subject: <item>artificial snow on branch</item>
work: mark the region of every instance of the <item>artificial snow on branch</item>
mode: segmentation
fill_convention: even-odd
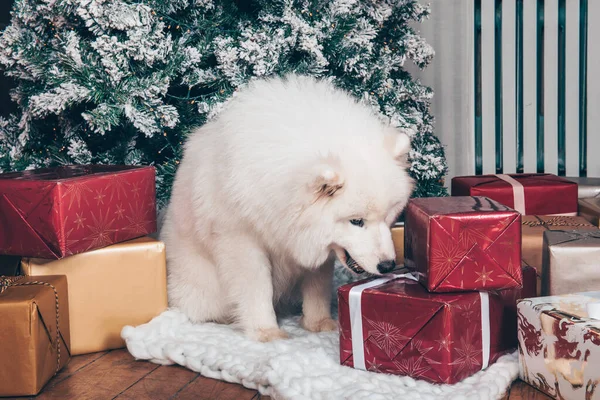
[[[423,69],[431,60],[435,52],[414,29],[413,24],[429,16],[429,8],[415,0],[318,0],[251,0],[247,1],[175,0],[14,0],[11,24],[0,34],[0,68],[19,83],[11,95],[19,107],[18,115],[0,121],[0,169],[4,171],[68,162],[76,163],[153,164],[158,169],[157,186],[160,204],[165,205],[187,133],[219,114],[239,89],[253,79],[294,72],[329,79],[376,111],[381,117],[410,134],[413,148],[409,155],[411,173],[417,180],[416,196],[445,195],[442,180],[447,171],[443,148],[433,133],[433,118],[428,110],[433,92],[413,79],[403,67],[409,61]]]

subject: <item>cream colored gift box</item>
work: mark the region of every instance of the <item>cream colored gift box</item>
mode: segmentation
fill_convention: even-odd
[[[127,325],[139,325],[147,322],[167,308],[166,263],[164,243],[148,237],[140,238],[58,260],[24,258],[21,265],[23,273],[27,275],[66,275],[69,283],[69,293],[71,345],[71,355],[82,354],[124,347],[125,344],[120,335],[122,328]]]

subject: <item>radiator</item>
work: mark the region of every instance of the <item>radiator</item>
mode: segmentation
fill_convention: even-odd
[[[474,170],[476,174],[493,173],[547,172],[570,176],[600,176],[600,33],[600,0],[473,0],[473,7],[473,96],[473,118]]]

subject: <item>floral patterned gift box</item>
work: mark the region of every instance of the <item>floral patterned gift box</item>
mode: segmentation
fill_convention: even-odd
[[[600,292],[587,292],[568,295],[531,298],[518,301],[518,336],[519,344],[520,376],[522,380],[553,397],[566,400],[584,399],[589,400],[600,400],[600,314]]]

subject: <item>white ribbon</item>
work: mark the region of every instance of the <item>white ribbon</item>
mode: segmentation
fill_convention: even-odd
[[[578,213],[576,212],[572,212],[570,213],[549,214],[543,214],[546,216],[578,216]]]
[[[394,274],[373,280],[353,287],[349,293],[349,307],[353,360],[354,369],[366,370],[365,357],[365,350],[363,332],[362,303],[362,294],[364,290],[382,285],[394,279],[407,278],[415,281],[419,281],[415,276],[410,273],[404,274]],[[489,296],[487,292],[479,292],[481,303],[481,321],[482,343],[482,370],[486,368],[489,364],[490,354],[490,326],[489,303]]]
[[[353,359],[354,369],[366,370],[364,354],[363,324],[361,304],[362,296],[362,292],[366,289],[379,286],[389,281],[401,278],[408,278],[417,281],[416,277],[410,273],[404,274],[394,274],[380,278],[352,287],[349,293],[349,309],[351,328]]]
[[[526,214],[525,209],[525,199],[524,188],[522,184],[513,178],[508,175],[504,174],[495,174],[498,178],[503,180],[511,185],[513,190],[514,205],[514,209],[520,213],[524,215]]]
[[[480,297],[481,301],[481,325],[482,347],[482,370],[487,368],[489,364],[490,356],[490,334],[489,295],[487,292],[479,292]]]

